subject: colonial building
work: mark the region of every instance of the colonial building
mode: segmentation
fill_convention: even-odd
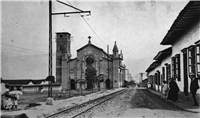
[[[70,34],[65,32],[61,32],[63,33],[57,33],[56,64],[56,81],[57,83],[61,83],[62,87],[62,89],[79,89],[80,87],[84,89],[88,89],[100,87],[101,88],[106,88],[108,89],[123,86],[125,78],[125,67],[122,63],[123,57],[122,50],[120,54],[116,43],[116,41],[114,45],[112,54],[108,54],[102,49],[92,44],[90,38],[92,37],[88,37],[89,39],[88,43],[79,49],[77,51],[77,57],[72,59],[69,57],[71,57],[70,50]]]
[[[149,77],[149,81],[153,84],[153,88],[159,91],[161,91],[161,82],[164,80],[168,81],[169,77],[175,78],[181,92],[184,92],[187,97],[190,90],[190,84],[191,80],[189,77],[190,74],[193,73],[197,76],[195,77],[200,77],[200,2],[198,1],[190,1],[185,7],[179,14],[177,18],[172,25],[168,32],[165,36],[161,43],[161,45],[168,45],[172,46],[165,50],[158,52],[158,53],[154,59],[155,61],[150,65],[146,71],[148,73]],[[200,90],[198,90],[198,93],[200,93]]]

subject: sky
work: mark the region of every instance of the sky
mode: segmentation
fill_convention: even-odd
[[[107,45],[109,45],[109,53],[111,53],[116,40],[119,51],[122,50],[124,59],[123,62],[135,80],[139,79],[139,73],[145,73],[145,71],[153,61],[153,59],[159,51],[160,51],[170,46],[159,45],[160,43],[170,28],[175,19],[188,2],[187,0],[179,1],[146,1],[142,0],[138,1],[128,0],[124,1],[104,0],[93,1],[89,0],[79,1],[81,0],[59,0],[72,5],[84,11],[91,11],[91,15],[87,16],[84,13],[82,18],[79,14],[74,14],[67,17],[63,15],[53,15],[52,18],[53,29],[52,33],[53,41],[53,75],[55,75],[55,45],[56,47],[55,37],[57,32],[68,32],[72,35],[71,48],[72,59],[77,56],[75,51],[88,43],[88,36],[91,36],[91,43],[101,48],[105,51],[107,51]],[[1,5],[1,74],[2,79],[42,79],[48,77],[48,38],[49,34],[48,27],[49,22],[48,17],[48,0],[26,1],[25,0],[9,1],[2,0]],[[64,12],[74,12],[75,10],[54,0],[53,0],[52,13]]]

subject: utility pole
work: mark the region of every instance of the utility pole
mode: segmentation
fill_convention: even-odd
[[[52,76],[52,14],[51,16],[52,12],[52,2],[53,1],[49,0],[49,73],[48,71],[49,76]],[[52,81],[49,81],[48,90],[48,97],[52,97]]]
[[[146,74],[144,73],[139,73],[141,78],[140,77],[140,82],[142,82],[143,78],[143,74]]]
[[[101,77],[100,75],[102,74],[100,74],[101,72],[101,61],[103,60],[99,59],[99,81]],[[100,82],[98,82],[99,90],[100,92]]]
[[[81,80],[80,84],[81,94],[82,96],[82,76],[83,64],[83,59],[81,62]]]
[[[108,59],[107,57],[108,63],[108,80],[109,78],[109,73],[110,69],[109,64],[109,45],[107,45],[107,52],[108,56],[107,54]],[[110,84],[110,83],[109,82],[109,84]],[[109,87],[109,89],[110,89],[110,88]]]
[[[69,98],[71,95],[70,96],[71,92],[70,94],[71,87],[71,82],[70,69],[71,71],[70,66],[70,62],[71,56],[69,56],[69,61],[68,59],[69,67],[68,71],[69,75]]]
[[[144,73],[138,73],[142,76],[140,76],[141,78],[139,83],[142,83],[143,78],[143,74],[146,74]]]
[[[57,2],[58,2],[67,6],[75,9],[76,10],[78,11],[74,12],[64,12],[56,13],[52,13],[52,2],[53,1],[49,0],[49,69],[48,67],[49,73],[48,71],[49,76],[52,76],[52,15],[63,15],[65,16],[67,14],[80,14],[82,17],[81,13],[86,13],[90,15],[91,15],[90,11],[84,11],[77,8],[73,6],[57,0]],[[49,81],[48,90],[48,97],[52,97],[52,81]]]

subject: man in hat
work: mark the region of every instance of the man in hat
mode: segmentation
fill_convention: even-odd
[[[196,78],[194,73],[192,73],[188,76],[191,78],[190,91],[191,92],[194,103],[192,106],[199,106],[197,101],[196,98],[196,93],[199,88],[198,82],[198,78]]]

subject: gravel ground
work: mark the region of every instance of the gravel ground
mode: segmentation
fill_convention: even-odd
[[[170,104],[163,99],[160,98],[155,95],[144,89],[130,89],[130,90],[121,95],[120,95],[113,99],[89,111],[81,116],[79,117],[81,118],[105,117],[144,117],[152,117],[150,118],[159,117],[167,117],[175,118],[173,117],[186,118],[190,118],[192,117],[197,118],[200,116],[199,113],[193,113],[185,111],[176,107],[172,104]]]
[[[112,93],[124,89],[122,88],[117,88],[115,89],[109,90],[105,90],[90,94],[84,96],[80,96],[72,97],[67,99],[57,100],[54,101],[53,105],[46,105],[45,102],[39,102],[41,105],[33,107],[27,108],[29,109],[24,109],[13,111],[6,111],[4,110],[0,112],[0,115],[13,115],[11,116],[18,115],[24,113],[30,118],[43,118],[45,116],[50,115],[57,112],[62,110],[76,105],[81,104],[90,100],[95,99],[102,96],[107,95]],[[36,99],[39,97],[29,96],[27,97],[33,97],[32,99]],[[72,114],[76,114],[77,110],[73,113],[72,111]],[[30,99],[26,100],[26,101],[30,100]],[[67,115],[65,118],[68,117]],[[28,102],[23,102],[26,103]],[[32,102],[31,100],[30,102]]]

